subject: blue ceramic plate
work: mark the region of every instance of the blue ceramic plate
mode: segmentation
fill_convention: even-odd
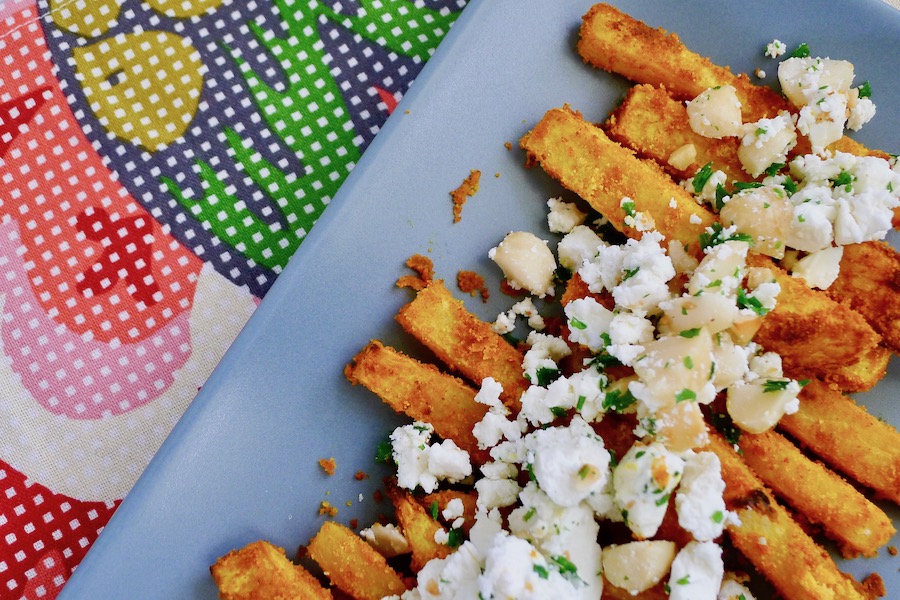
[[[417,353],[421,351],[400,332],[392,317],[411,295],[393,286],[408,256],[420,252],[433,258],[438,276],[452,281],[460,268],[486,273],[491,290],[498,290],[499,275],[485,254],[511,228],[546,233],[544,201],[562,191],[538,169],[526,170],[516,141],[551,107],[569,103],[594,121],[602,121],[629,85],[622,79],[585,66],[574,51],[577,29],[591,1],[473,0],[300,249],[65,587],[61,598],[216,598],[208,566],[231,549],[263,537],[292,551],[314,534],[323,519],[316,512],[323,499],[339,507],[339,521],[367,523],[389,508],[371,499],[384,474],[372,462],[374,447],[400,420],[366,389],[348,385],[341,370],[371,337]],[[753,2],[634,0],[620,3],[625,12],[679,34],[689,47],[743,73],[761,67],[774,75],[777,63],[762,56],[766,44],[776,37],[792,47],[806,41],[816,55],[847,59],[856,64],[857,82],[870,81],[879,112],[857,137],[870,146],[897,151],[900,119],[900,86],[895,61],[900,35],[900,14],[879,1]],[[874,414],[900,425],[900,369],[895,358],[887,381],[860,398]],[[900,595],[900,560],[884,553],[876,560],[842,563],[858,577],[879,569],[892,596]],[[461,223],[453,224],[449,194],[473,168],[483,171],[481,191],[464,206]],[[496,292],[487,303],[465,296],[469,309],[491,320],[512,301]],[[316,459],[334,456],[337,474],[326,478]],[[359,482],[352,476],[360,468],[372,476]]]

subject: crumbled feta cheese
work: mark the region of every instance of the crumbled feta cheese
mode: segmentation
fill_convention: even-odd
[[[599,352],[607,345],[608,340],[603,337],[608,335],[611,322],[614,316],[612,312],[591,297],[586,297],[571,301],[565,307],[564,311],[568,320],[569,338],[571,342],[582,344],[586,346],[593,352]]]
[[[447,504],[441,513],[442,517],[448,521],[456,519],[464,515],[464,504],[460,498],[452,498]]]
[[[547,203],[549,208],[548,221],[548,225],[551,232],[560,233],[570,233],[575,227],[583,224],[586,218],[587,214],[578,209],[575,203],[564,202],[561,198],[551,198]]]
[[[779,40],[775,39],[766,46],[765,56],[772,58],[776,58],[782,56],[786,51],[786,45]]]
[[[578,593],[577,583],[564,577],[554,565],[528,541],[511,535],[499,535],[495,539],[485,558],[483,573],[478,577],[478,592],[468,597],[499,598],[516,598],[522,600],[542,600],[548,598],[576,598]]]
[[[722,560],[722,550],[717,544],[707,541],[703,542],[691,541],[678,552],[672,564],[668,585],[670,591],[669,598],[673,600],[688,600],[715,599],[720,589],[724,574],[724,564]]]
[[[425,600],[476,598],[479,592],[479,580],[484,560],[472,542],[465,542],[445,559],[434,559],[426,563],[417,575],[417,586],[418,598]],[[416,596],[408,597],[408,592],[402,596],[403,600],[413,600]]]
[[[655,535],[666,513],[669,497],[680,481],[684,466],[684,461],[676,455],[668,450],[660,443],[655,442],[648,445],[635,444],[622,458],[613,472],[614,499],[631,531],[641,538],[647,539]]]
[[[721,465],[717,456],[711,452],[689,453],[686,459],[681,482],[675,496],[675,503],[679,525],[691,534],[697,541],[712,541],[723,533],[724,527],[732,518],[726,510],[723,495],[725,484],[721,475]]]
[[[571,354],[571,350],[564,340],[560,338],[533,331],[527,336],[526,343],[530,346],[525,354],[523,362],[523,371],[526,378],[533,383],[538,383],[541,378],[539,373],[543,370],[550,371],[558,371],[557,361]]]
[[[383,524],[375,522],[370,528],[366,528],[360,531],[360,536],[368,542],[374,549],[387,558],[409,553],[410,549],[409,543],[401,531],[393,523]]]
[[[397,466],[397,478],[399,486],[408,489],[414,489],[419,485],[427,494],[435,490],[439,479],[454,482],[459,481],[472,474],[472,470],[468,453],[461,449],[451,440],[445,440],[437,444],[428,445],[434,428],[428,424],[417,422],[396,428],[390,436],[392,447],[392,457]]]
[[[553,427],[537,430],[525,436],[525,446],[533,455],[532,471],[541,489],[559,506],[572,506],[582,501],[590,494],[603,488],[609,476],[610,456],[604,445],[603,441],[581,417],[576,415],[567,427]]]

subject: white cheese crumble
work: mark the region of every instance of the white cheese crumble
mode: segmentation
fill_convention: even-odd
[[[775,58],[779,57],[785,53],[787,48],[785,44],[777,39],[775,39],[770,43],[766,47],[765,55],[771,58]]]
[[[669,596],[671,600],[714,600],[719,592],[724,574],[724,566],[721,547],[712,542],[703,542],[691,541],[680,550],[673,561],[668,582]]]
[[[575,203],[565,202],[560,198],[550,198],[547,203],[549,208],[548,219],[548,225],[551,232],[558,233],[570,233],[575,227],[583,224],[588,214],[581,211]]]
[[[430,424],[417,422],[395,428],[390,437],[392,448],[392,457],[397,466],[397,478],[399,486],[408,489],[420,487],[427,493],[431,493],[437,488],[438,480],[445,480],[449,482],[457,482],[471,475],[472,469],[468,453],[461,449],[451,440],[444,440],[436,444],[429,444],[434,429]]]

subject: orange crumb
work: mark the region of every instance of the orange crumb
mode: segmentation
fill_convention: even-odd
[[[892,556],[897,556],[898,554],[898,550],[896,546],[888,546],[887,549],[888,553]]]
[[[472,170],[469,175],[460,185],[457,189],[453,190],[450,194],[453,201],[453,207],[454,223],[460,222],[462,209],[468,197],[473,196],[478,193],[481,173],[479,170]]]
[[[866,596],[871,598],[882,597],[886,596],[886,590],[884,582],[881,576],[877,572],[873,572],[862,580],[862,587]]]
[[[427,257],[419,254],[415,254],[406,261],[405,265],[414,271],[418,274],[401,276],[396,282],[396,286],[401,288],[407,287],[417,291],[422,289],[433,279],[434,273],[434,269],[432,261]]]
[[[336,460],[332,457],[325,459],[326,458],[319,459],[318,463],[320,467],[324,470],[326,474],[330,476],[334,474],[336,467]]]
[[[496,172],[495,175],[496,178],[500,178],[501,175],[500,172]]]
[[[359,523],[358,519],[354,518],[350,520],[349,524],[350,528],[356,530],[358,527],[358,523]]]
[[[334,517],[338,514],[338,508],[327,501],[323,500],[320,505],[319,511],[318,511],[320,515],[326,515]]]
[[[511,142],[507,142],[503,144],[508,151],[511,151],[513,146]]]
[[[361,481],[368,478],[369,476],[368,474],[361,470],[355,473],[354,477],[357,481]]]
[[[457,275],[457,283],[460,290],[473,296],[477,293],[480,293],[484,303],[488,300],[490,293],[485,284],[484,278],[474,271],[460,270]]]
[[[353,503],[353,502],[349,500],[345,503],[347,507],[352,507]]]

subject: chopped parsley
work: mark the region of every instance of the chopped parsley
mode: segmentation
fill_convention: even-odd
[[[676,584],[681,585],[686,585],[690,583],[689,576],[690,578],[689,574],[686,574],[686,575],[676,581]]]
[[[779,380],[769,379],[764,382],[763,387],[763,393],[782,391],[786,389],[791,382],[790,380]]]
[[[439,506],[437,501],[435,499],[430,506],[429,511],[431,515],[432,519],[437,520],[438,518],[439,510]]]
[[[630,200],[626,200],[621,203],[621,206],[625,212],[627,216],[635,217],[636,213],[636,210],[634,202]]]
[[[551,412],[555,418],[561,418],[566,417],[567,413],[566,409],[560,406],[554,406],[549,408]]]
[[[760,188],[764,186],[761,182],[734,182],[734,187],[738,190],[753,189]]]
[[[586,479],[589,474],[591,473],[592,469],[591,465],[586,464],[581,467],[577,473],[578,477],[582,480]]]
[[[560,377],[562,372],[558,369],[547,367],[539,367],[536,372],[538,386],[545,387]]]
[[[465,538],[463,530],[458,528],[454,528],[449,531],[448,536],[448,540],[447,545],[452,548],[456,548],[460,546],[465,540]]]
[[[755,132],[756,137],[757,136],[761,136],[766,134],[767,133],[767,129],[762,127],[758,127]]]
[[[765,171],[766,175],[771,177],[777,175],[780,170],[786,166],[785,163],[772,163]]]
[[[727,241],[742,241],[746,242],[752,246],[753,242],[753,238],[749,234],[741,233],[734,233],[727,235],[721,223],[713,223],[705,232],[700,234],[699,239],[700,245],[703,250],[723,243]]]
[[[809,57],[811,52],[808,44],[804,42],[798,45],[792,52],[789,56],[792,58],[802,58]]]
[[[746,291],[742,287],[738,287],[737,294],[737,301],[736,303],[739,309],[749,309],[760,316],[766,315],[769,311],[758,298],[752,296],[748,296]]]
[[[693,338],[700,334],[701,328],[697,327],[699,328],[694,328],[680,331],[679,336],[686,338]]]
[[[696,400],[696,394],[694,391],[687,388],[685,388],[678,392],[675,396],[677,404],[684,401],[689,401]]]
[[[635,275],[640,271],[640,266],[639,266],[632,269],[626,269],[622,279],[623,282],[629,279]]]
[[[530,507],[526,513],[523,517],[523,520],[526,522],[530,521],[535,515],[537,511],[535,507]]]
[[[578,400],[577,398],[576,410],[581,411],[586,401],[586,396],[582,395],[579,395]]]
[[[741,430],[735,426],[730,416],[725,412],[709,412],[709,418],[711,423],[719,433],[723,435],[728,442],[733,445],[737,444],[741,435]]]
[[[694,175],[692,184],[694,192],[698,194],[701,193],[706,184],[713,174],[712,166],[712,162],[709,162],[699,169],[695,175]]]
[[[393,449],[391,441],[389,440],[384,440],[379,443],[376,450],[375,462],[385,464],[391,464],[392,460],[392,455]]]
[[[580,330],[584,330],[588,327],[584,322],[572,316],[569,320],[569,325],[574,328]]]
[[[623,392],[620,390],[611,390],[605,394],[602,406],[604,410],[613,409],[615,412],[620,413],[636,402],[637,399],[627,390]]]
[[[721,524],[722,523],[724,519],[724,515],[723,511],[719,511],[717,510],[712,514],[711,518],[713,522],[717,524]]]
[[[859,86],[858,91],[858,98],[867,98],[872,96],[871,87],[869,81],[865,81],[862,85]]]
[[[669,494],[665,494],[655,501],[655,505],[658,507],[662,506],[668,503],[670,496]]]
[[[693,361],[691,357],[691,356],[688,355],[684,357],[683,362],[685,368],[689,369],[693,369],[694,365]]]
[[[715,207],[717,211],[720,211],[723,207],[729,194],[727,192],[725,188],[722,184],[717,184],[715,192]]]
[[[852,191],[852,182],[856,179],[851,173],[842,170],[839,175],[835,178],[831,180],[835,188],[843,186],[845,191],[848,192]]]
[[[533,566],[533,571],[538,574],[539,577],[543,579],[549,579],[549,571],[544,567],[535,563]]]

